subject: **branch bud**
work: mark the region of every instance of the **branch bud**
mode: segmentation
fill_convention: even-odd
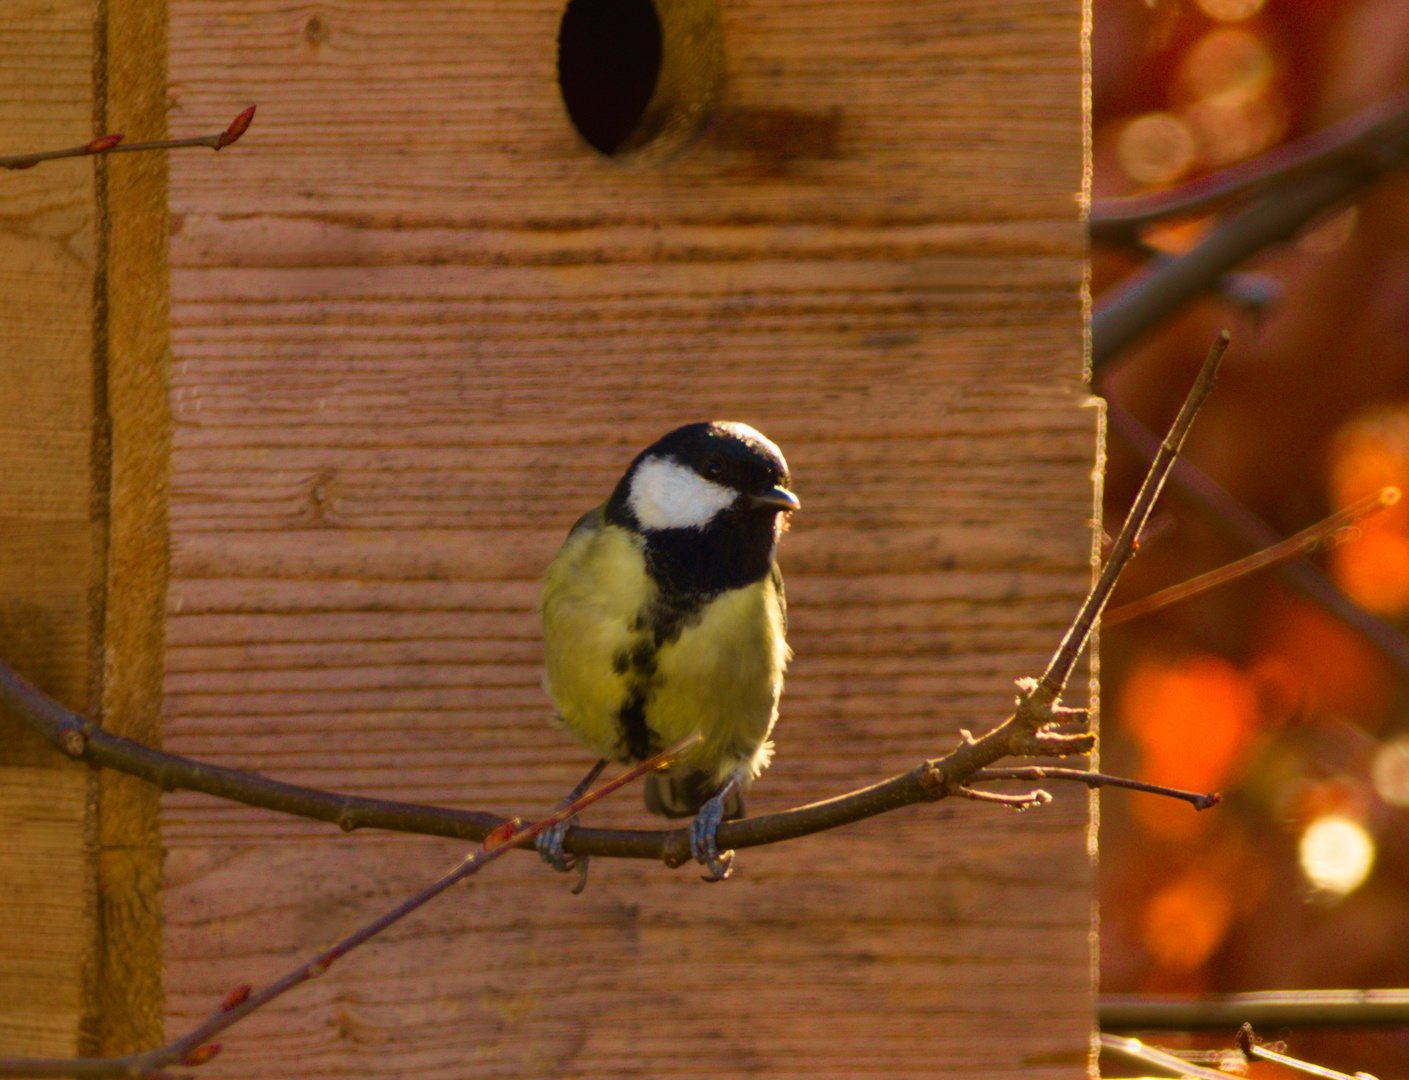
[[[249,127],[256,112],[256,106],[252,105],[237,115],[225,131],[217,137],[215,149],[219,150],[237,141]]]
[[[186,1055],[181,1064],[189,1066],[196,1066],[204,1064],[213,1059],[221,1051],[221,1043],[209,1043],[196,1048]]]

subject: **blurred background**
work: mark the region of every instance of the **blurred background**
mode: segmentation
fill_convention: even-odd
[[[1101,992],[1194,994],[1276,989],[1409,987],[1409,677],[1365,638],[1272,571],[1264,573],[1103,632],[1103,768],[1152,781],[1226,794],[1222,808],[1201,814],[1168,800],[1108,792],[1101,799]],[[1388,483],[1409,490],[1409,171],[1400,170],[1241,269],[1268,275],[1279,286],[1277,302],[1258,312],[1212,297],[1192,306],[1109,365],[1096,379],[1100,392],[1156,431],[1168,427],[1217,329],[1234,332],[1221,383],[1194,428],[1188,458],[1285,537]],[[1409,3],[1404,0],[1094,0],[1093,191],[1095,199],[1160,190],[1214,172],[1339,121],[1409,85]],[[1123,580],[1112,608],[1249,553],[1208,510],[1170,490],[1157,506],[1155,528]],[[1406,499],[1316,560],[1345,594],[1403,631],[1409,631],[1409,506]],[[1295,1033],[1289,1049],[1326,1066],[1409,1078],[1409,1031]],[[1133,498],[1146,464],[1112,431],[1105,507],[1108,521],[1119,523]],[[1095,244],[1092,288],[1097,300],[1140,265],[1139,254]],[[1210,223],[1185,220],[1144,236],[1152,246],[1175,253],[1195,243]]]

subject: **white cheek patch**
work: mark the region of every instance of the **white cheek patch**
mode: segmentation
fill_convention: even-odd
[[[669,457],[652,457],[642,462],[633,474],[628,505],[642,528],[656,530],[676,528],[703,527],[720,511],[731,505],[738,496],[737,492],[701,477],[695,471]]]

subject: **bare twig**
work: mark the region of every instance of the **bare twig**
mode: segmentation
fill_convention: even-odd
[[[1396,487],[1385,487],[1379,492],[1364,498],[1287,539],[1227,565],[1120,607],[1103,618],[1103,626],[1108,627],[1122,623],[1202,593],[1262,569],[1272,567],[1311,553],[1324,544],[1334,544],[1348,537],[1350,526],[1398,502],[1401,494]]]
[[[1101,1028],[1186,1031],[1206,1029],[1230,1030],[1245,1022],[1268,1027],[1308,1027],[1409,1025],[1409,989],[1375,989],[1369,990],[1274,991],[1203,997],[1102,996],[1099,1003],[1099,1021]]]
[[[1198,411],[1215,384],[1219,365],[1230,341],[1229,333],[1225,328],[1215,339],[1201,369],[1172,426],[1157,452],[1102,571],[1071,628],[1051,660],[1037,688],[1054,700],[1059,695],[1122,571],[1134,553],[1136,538],[1143,528]]]
[[[968,784],[1001,780],[1059,780],[1080,783],[1092,788],[1110,786],[1163,796],[1188,802],[1198,810],[1208,809],[1221,803],[1221,795],[1197,793],[1097,772],[1044,766],[1021,766],[1008,768],[988,768],[979,770],[968,779]]]
[[[160,140],[135,143],[122,143],[124,136],[119,134],[101,136],[79,146],[53,151],[0,156],[0,168],[19,170],[31,168],[44,161],[89,155],[196,147],[207,147],[217,151],[236,142],[250,126],[256,111],[256,106],[250,106],[239,114],[224,131],[207,136]]]
[[[1409,679],[1409,640],[1392,624],[1366,611],[1350,600],[1313,564],[1303,558],[1277,567],[1281,575],[1362,635],[1397,668],[1403,678]],[[1273,529],[1186,459],[1180,457],[1175,464],[1169,480],[1184,493],[1208,509],[1224,526],[1254,549],[1272,546],[1282,539]],[[1157,437],[1117,404],[1107,402],[1107,416],[1110,427],[1146,460],[1152,460],[1159,445]]]
[[[1385,155],[1385,147],[1409,132],[1409,91],[1403,91],[1345,120],[1251,160],[1172,189],[1139,196],[1095,201],[1087,222],[1092,239],[1119,242],[1134,239],[1142,227],[1159,221],[1202,214],[1240,195],[1263,190],[1346,159],[1366,159],[1385,167],[1401,163]]]
[[[209,1040],[300,984],[323,975],[334,963],[514,847],[527,846],[542,833],[616,791],[629,782],[664,765],[702,738],[694,734],[562,807],[528,827],[518,819],[506,820],[486,838],[482,847],[430,885],[260,991],[252,994],[249,987],[239,987],[226,998],[218,1011],[186,1036],[155,1050],[119,1058],[53,1059],[0,1058],[0,1077],[113,1076],[149,1078],[165,1077],[168,1065],[195,1066],[211,1060],[220,1048]]]
[[[1051,795],[1044,790],[1038,789],[1022,794],[1010,794],[982,791],[963,785],[953,788],[953,794],[975,801],[982,801],[1002,804],[1016,810],[1023,810],[1038,806],[1049,804],[1052,800]]]
[[[1137,1039],[1110,1035],[1103,1033],[1099,1036],[1101,1049],[1120,1053],[1146,1064],[1164,1069],[1176,1075],[1197,1078],[1201,1080],[1229,1080],[1229,1074],[1192,1063],[1168,1051],[1148,1045]]]
[[[1250,1063],[1257,1060],[1272,1061],[1301,1072],[1329,1080],[1374,1080],[1369,1074],[1359,1073],[1353,1075],[1344,1073],[1297,1059],[1278,1051],[1272,1050],[1257,1043],[1251,1025],[1245,1021],[1240,1028],[1237,1036],[1239,1047],[1245,1059]]]

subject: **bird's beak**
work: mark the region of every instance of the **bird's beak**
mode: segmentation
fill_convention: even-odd
[[[780,486],[775,486],[760,494],[749,495],[748,499],[750,506],[755,508],[764,507],[782,511],[795,511],[800,509],[800,501],[792,492]]]

